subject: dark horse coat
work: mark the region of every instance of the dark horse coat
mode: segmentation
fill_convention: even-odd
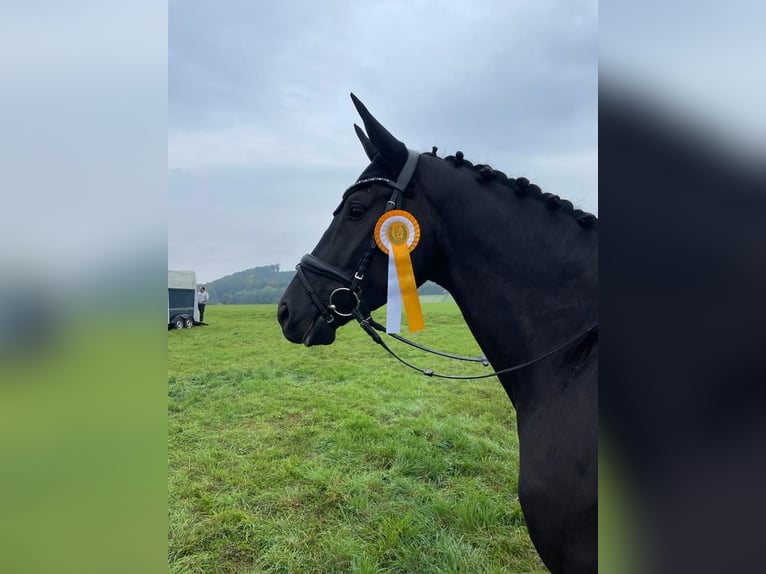
[[[401,208],[411,213],[421,225],[421,239],[411,258],[418,285],[431,279],[452,293],[468,325],[493,367],[499,370],[540,357],[597,324],[598,237],[595,217],[574,209],[569,202],[545,193],[523,178],[512,179],[488,166],[473,166],[458,152],[455,157],[439,158],[434,154],[420,154],[416,169],[402,197]],[[596,572],[597,566],[597,328],[564,349],[520,371],[498,377],[516,409],[520,449],[519,497],[531,538],[547,567],[554,573]],[[297,276],[287,288],[278,310],[278,319],[287,340],[308,345],[333,343],[336,328],[349,320],[326,310],[331,291],[344,286],[342,275],[352,276],[369,248],[374,226],[392,196],[391,186],[374,178],[396,180],[408,157],[407,147],[391,135],[352,94],[370,139],[357,127],[357,132],[371,162],[358,179],[372,180],[346,193],[329,227],[312,253],[313,260],[325,262],[342,273],[318,273],[310,267],[303,281]],[[386,303],[387,257],[379,252],[373,253],[361,284],[367,304],[374,310]]]

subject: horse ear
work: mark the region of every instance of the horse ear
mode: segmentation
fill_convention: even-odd
[[[356,124],[354,124],[355,131],[363,147],[366,154],[370,161],[372,161],[377,153],[377,151],[375,147],[367,136],[361,128]]]
[[[352,92],[350,96],[357,110],[363,121],[366,131],[373,146],[383,157],[392,160],[401,160],[407,156],[407,150],[405,145],[394,137],[391,133],[376,120],[359,99]]]

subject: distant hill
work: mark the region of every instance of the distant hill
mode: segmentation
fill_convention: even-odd
[[[210,295],[210,303],[240,304],[277,303],[291,280],[295,274],[295,270],[287,271],[280,271],[279,264],[251,268],[229,275],[206,284],[206,288]]]
[[[271,265],[256,267],[235,273],[205,284],[207,290],[210,296],[210,303],[237,304],[273,304],[277,303],[295,274],[295,270],[281,271],[279,265]],[[418,290],[421,295],[437,295],[446,294],[446,290],[431,282],[427,282]]]

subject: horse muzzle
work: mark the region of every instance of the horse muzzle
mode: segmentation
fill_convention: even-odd
[[[283,299],[278,306],[277,318],[282,330],[283,335],[288,341],[298,344],[302,343],[306,346],[323,345],[328,345],[333,343],[335,339],[335,330],[333,325],[329,324],[318,314],[308,319],[296,320],[295,314],[291,313],[290,304]]]

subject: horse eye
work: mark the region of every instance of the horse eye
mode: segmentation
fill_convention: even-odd
[[[352,202],[349,206],[348,214],[350,218],[355,219],[359,219],[364,216],[367,210],[366,206],[360,203]]]

